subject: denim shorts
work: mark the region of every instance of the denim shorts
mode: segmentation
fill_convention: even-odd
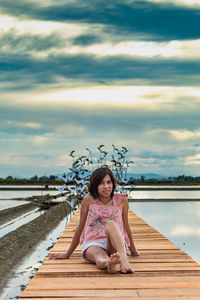
[[[91,263],[90,261],[85,258],[84,253],[89,247],[94,246],[98,246],[102,248],[106,251],[107,247],[107,242],[105,241],[96,241],[86,242],[84,239],[82,246],[82,256],[85,261],[89,263]]]

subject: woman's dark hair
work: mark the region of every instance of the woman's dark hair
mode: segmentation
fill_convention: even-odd
[[[115,189],[116,189],[117,181],[117,180],[114,175],[112,171],[107,167],[106,166],[102,166],[102,167],[96,169],[92,174],[90,178],[90,180],[88,186],[89,193],[93,196],[94,199],[97,199],[98,197],[98,186],[106,175],[109,175],[113,184],[113,189],[111,194],[111,198],[113,197]]]

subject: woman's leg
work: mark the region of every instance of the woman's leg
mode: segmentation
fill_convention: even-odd
[[[109,257],[104,249],[99,246],[91,246],[85,250],[84,255],[86,259],[96,264],[99,269],[103,269],[103,270],[107,269],[109,273],[117,273],[116,264],[120,263],[120,256],[117,252],[113,254]]]
[[[109,221],[106,226],[107,240],[107,251],[109,255],[115,252],[119,253],[120,255],[120,263],[121,267],[120,269],[122,273],[131,273],[134,271],[133,270],[129,263],[125,246],[124,240],[122,235],[117,224],[113,221]]]

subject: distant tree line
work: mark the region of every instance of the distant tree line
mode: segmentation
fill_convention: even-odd
[[[127,181],[127,184],[134,184],[143,185],[158,184],[162,185],[169,184],[173,185],[178,184],[190,184],[188,185],[196,184],[200,184],[200,176],[196,177],[183,175],[180,175],[176,177],[158,178],[147,178],[146,179],[144,175],[141,175],[141,177],[136,179],[132,178]],[[0,184],[9,184],[16,185],[14,184],[42,185],[50,184],[55,185],[62,185],[63,183],[63,179],[58,176],[54,175],[45,176],[40,176],[34,175],[33,177],[27,178],[22,178],[14,177],[10,175],[5,178],[0,178]],[[74,182],[72,181],[68,184],[73,184]]]
[[[62,184],[63,182],[63,180],[57,176],[56,175],[44,176],[40,176],[34,175],[33,177],[27,178],[21,178],[10,176],[5,177],[7,178],[0,178],[0,184],[22,184],[37,185],[54,184]]]
[[[133,179],[128,182],[133,183],[135,183],[134,182],[141,185],[144,184],[145,186],[145,184],[149,185],[150,184],[163,185],[168,184],[173,185],[184,184],[193,185],[200,184],[200,176],[194,177],[192,176],[180,175],[176,177],[171,177],[171,176],[163,178],[144,178],[146,177],[142,175],[139,179]]]

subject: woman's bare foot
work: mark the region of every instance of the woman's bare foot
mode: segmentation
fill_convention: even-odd
[[[133,273],[134,271],[130,265],[127,257],[128,256],[124,257],[126,256],[122,257],[121,255],[121,261],[120,265],[121,265],[120,269],[121,273]]]
[[[118,252],[111,254],[108,260],[107,265],[107,269],[109,273],[116,273],[117,271],[116,265],[120,263],[121,262],[120,253]]]

